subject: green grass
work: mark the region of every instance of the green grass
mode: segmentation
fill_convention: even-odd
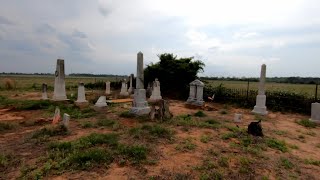
[[[280,157],[280,165],[286,169],[291,169],[295,166],[294,165],[289,159],[282,157]]]
[[[175,149],[179,151],[191,151],[195,150],[196,146],[197,147],[192,141],[192,139],[188,138],[186,139],[185,139],[177,145]]]
[[[237,138],[237,134],[233,132],[229,132],[224,134],[220,137],[224,140],[227,140],[233,138]]]
[[[94,127],[93,123],[92,123],[89,121],[83,121],[85,122],[81,122],[80,125],[82,128],[90,128]]]
[[[202,143],[207,143],[213,138],[211,136],[207,135],[201,135],[200,140]]]
[[[111,127],[115,129],[116,129],[120,126],[118,122],[113,120],[107,119],[98,119],[96,125],[99,126],[107,127]]]
[[[45,156],[38,159],[36,167],[26,167],[21,170],[22,179],[40,179],[52,172],[56,174],[68,171],[81,170],[89,170],[95,167],[99,167],[108,168],[109,165],[114,162],[124,162],[123,164],[129,162],[134,165],[142,163],[146,161],[149,149],[142,145],[128,145],[119,143],[119,134],[108,134],[92,133],[92,134],[85,136],[73,141],[52,142],[48,144],[48,150]]]
[[[229,167],[229,158],[224,156],[221,156],[218,160],[218,164],[222,167]]]
[[[296,123],[302,126],[309,128],[314,128],[318,125],[316,123],[311,121],[307,119],[301,119],[303,120],[296,121]]]
[[[59,125],[57,126],[48,126],[43,128],[39,130],[37,130],[33,133],[31,138],[35,138],[48,137],[54,136],[65,135],[69,134],[69,132],[68,128],[63,125]]]
[[[11,130],[15,128],[16,126],[16,124],[4,122],[0,122],[0,132],[8,130]]]
[[[251,166],[250,168],[250,164],[252,164],[252,162],[249,158],[245,157],[240,157],[239,160],[240,164],[239,173],[246,174],[252,171]]]
[[[274,138],[267,138],[266,141],[267,146],[274,149],[280,150],[282,152],[288,152],[288,149],[286,144],[285,141],[281,141]]]
[[[197,111],[194,115],[194,116],[199,117],[203,117],[208,116],[202,111]]]
[[[218,121],[214,119],[192,119],[192,116],[188,115],[182,115],[178,116],[169,121],[168,122],[174,125],[188,127],[195,127],[206,128],[217,129],[221,127],[221,123]]]
[[[309,159],[305,159],[304,162],[306,164],[315,165],[316,166],[320,166],[320,160]]]
[[[139,139],[147,139],[154,140],[159,138],[166,139],[172,139],[173,135],[173,131],[169,129],[166,127],[159,125],[146,125],[146,124],[140,127],[131,128],[129,131],[129,134],[133,137]]]
[[[133,118],[136,116],[134,114],[129,112],[130,111],[123,111],[125,112],[121,112],[119,115],[120,117],[129,118]]]

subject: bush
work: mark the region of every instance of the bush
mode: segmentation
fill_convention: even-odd
[[[185,99],[188,95],[188,86],[190,82],[194,81],[197,77],[198,72],[202,71],[204,67],[204,63],[198,60],[193,61],[193,57],[187,58],[178,58],[172,54],[165,53],[158,56],[160,61],[154,64],[150,64],[145,68],[144,73],[144,82],[145,88],[149,82],[153,82],[157,77],[161,83],[161,92],[163,96],[167,96],[174,98],[181,98]]]

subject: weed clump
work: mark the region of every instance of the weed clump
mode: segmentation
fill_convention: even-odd
[[[286,145],[285,141],[281,141],[274,138],[268,138],[266,141],[267,146],[274,149],[280,150],[282,152],[288,152],[288,149]]]
[[[194,115],[194,116],[199,117],[203,117],[208,116],[202,111],[197,111]]]
[[[296,123],[302,126],[309,128],[314,128],[318,125],[316,123],[306,119],[304,119],[302,120],[296,121]]]
[[[43,128],[34,132],[31,138],[47,137],[63,135],[65,135],[69,134],[69,131],[67,127],[63,125],[57,125],[59,126],[55,126],[49,127],[51,126],[45,127]]]

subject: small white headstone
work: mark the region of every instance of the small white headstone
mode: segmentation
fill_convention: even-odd
[[[242,122],[242,114],[236,113],[235,112],[234,118],[234,122]]]
[[[56,124],[60,121],[61,117],[60,110],[58,106],[55,108],[55,113],[53,119],[52,124]]]
[[[129,96],[128,90],[127,87],[126,79],[124,79],[122,83],[121,91],[120,92],[120,96]]]
[[[111,94],[110,86],[110,82],[108,80],[106,83],[106,89],[105,94],[107,95]]]
[[[69,115],[65,113],[64,114],[62,123],[65,127],[69,127],[70,115]]]
[[[85,92],[84,83],[79,83],[78,88],[78,92],[77,101],[75,102],[80,103],[86,103],[87,101],[85,96]]]
[[[162,99],[160,87],[160,83],[157,78],[156,78],[154,82],[153,83],[152,94],[150,98],[150,100],[158,100]]]
[[[107,105],[106,100],[106,96],[100,96],[98,100],[95,104],[96,107],[106,107]]]
[[[43,100],[47,100],[48,99],[47,92],[47,84],[43,83],[42,86],[42,98]]]
[[[320,103],[312,103],[311,108],[311,117],[310,121],[317,122],[315,123],[320,123]]]

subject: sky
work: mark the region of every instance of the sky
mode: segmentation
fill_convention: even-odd
[[[162,53],[172,53],[180,57],[193,57],[204,62],[206,66],[200,76],[249,77],[258,77],[260,73],[260,68],[263,63],[267,65],[267,77],[284,76],[320,77],[320,0],[192,0],[70,0],[66,1],[48,0],[0,0],[0,72],[51,73],[55,71],[57,58],[65,59],[65,65],[66,73],[84,73],[128,75],[136,72],[136,64],[137,54],[140,50],[144,55],[144,65],[159,62],[158,55]]]

